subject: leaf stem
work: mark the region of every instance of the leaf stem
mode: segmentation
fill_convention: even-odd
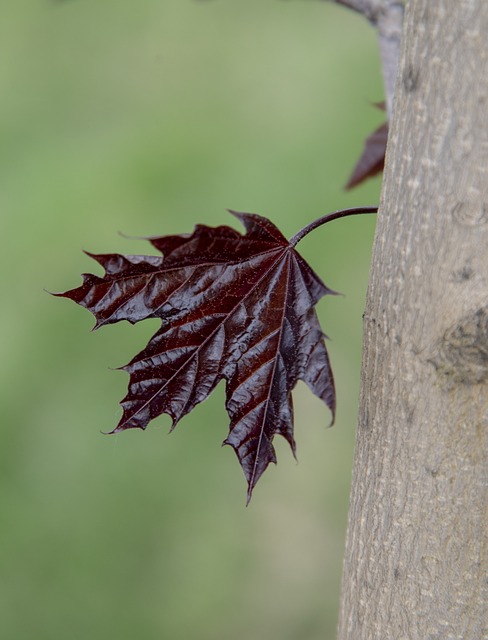
[[[377,213],[379,207],[358,207],[340,210],[339,210],[321,217],[308,225],[302,229],[289,240],[289,244],[294,247],[309,233],[318,227],[336,219],[353,215]]]

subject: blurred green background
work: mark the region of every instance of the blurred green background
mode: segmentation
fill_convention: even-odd
[[[81,272],[98,268],[80,251],[142,253],[150,249],[145,242],[119,237],[118,231],[134,236],[190,232],[196,223],[237,225],[226,207],[268,215],[289,237],[312,219],[337,208],[377,203],[380,185],[377,179],[347,194],[342,189],[366,137],[383,118],[369,103],[383,98],[375,34],[364,19],[334,4],[316,1],[244,0],[2,0],[0,11],[0,217],[3,265],[1,282],[0,603],[1,637],[10,640],[158,639],[211,640],[313,640],[334,639],[357,407],[363,310],[374,227],[373,216],[342,220],[316,231],[300,244],[300,251],[329,286],[346,294],[322,300],[317,309],[326,332],[337,385],[338,410],[335,428],[326,430],[330,415],[302,384],[294,393],[298,466],[284,441],[276,441],[279,463],[264,474],[246,510],[244,477],[230,448],[220,449],[228,428],[222,385],[168,436],[169,418],[157,419],[146,432],[132,431],[109,437],[100,434],[116,425],[127,384],[126,374],[109,370],[126,363],[155,331],[158,323],[112,325],[92,334],[93,318],[84,310],[46,293],[76,287]]]

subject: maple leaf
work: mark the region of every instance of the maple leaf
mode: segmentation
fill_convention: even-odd
[[[212,227],[197,225],[193,233],[148,238],[164,256],[141,256],[113,254],[89,255],[105,269],[104,277],[84,273],[82,286],[58,295],[69,298],[91,311],[96,319],[96,328],[123,320],[133,323],[149,318],[160,318],[161,326],[145,348],[123,368],[130,376],[128,393],[122,401],[123,415],[113,433],[132,428],[144,429],[153,418],[165,413],[172,417],[172,430],[180,419],[206,398],[223,378],[226,382],[226,409],[230,418],[230,432],[224,443],[235,450],[248,484],[248,501],[258,480],[269,464],[277,461],[272,439],[278,434],[285,438],[294,452],[292,391],[298,380],[304,381],[335,415],[334,382],[322,331],[314,307],[321,297],[332,293],[298,253],[294,247],[302,237],[326,219],[317,220],[288,241],[273,223],[260,215],[232,212],[247,228],[244,235],[227,226]],[[330,214],[327,220],[355,213],[377,211],[373,208]]]
[[[388,122],[385,122],[366,138],[361,156],[357,162],[347,183],[344,188],[348,190],[376,175],[383,172],[384,168],[387,143],[389,128]],[[374,106],[381,110],[385,111],[385,103],[377,103]]]

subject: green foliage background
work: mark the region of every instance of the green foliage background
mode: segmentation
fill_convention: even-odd
[[[155,330],[156,324],[112,326],[90,334],[93,320],[87,311],[45,293],[77,286],[81,272],[98,268],[80,251],[144,253],[147,244],[117,235],[118,230],[133,236],[189,232],[196,223],[236,225],[225,208],[263,213],[290,236],[315,217],[338,208],[378,202],[378,179],[348,194],[341,190],[368,134],[383,118],[369,103],[383,98],[375,34],[362,18],[328,2],[263,0],[65,0],[4,0],[0,9],[0,216],[3,265],[1,286],[0,611],[3,639],[70,640],[86,639],[151,640],[315,640],[334,637],[355,431],[363,310],[374,225],[372,217],[340,220],[315,232],[300,244],[300,251],[329,286],[347,295],[327,298],[318,305],[336,376],[339,408],[335,428],[326,430],[330,415],[304,386],[294,392],[299,465],[295,463],[285,442],[277,442],[279,465],[268,470],[257,487],[250,508],[245,508],[245,482],[231,448],[219,448],[228,428],[221,387],[168,437],[169,419],[159,419],[146,431],[102,436],[116,424],[127,375],[108,369],[125,364]]]

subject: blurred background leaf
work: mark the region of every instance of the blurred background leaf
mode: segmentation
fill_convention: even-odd
[[[0,610],[3,637],[13,640],[125,639],[244,640],[315,640],[334,637],[353,450],[360,363],[361,325],[374,225],[372,216],[338,221],[314,233],[300,244],[300,251],[329,286],[347,295],[321,301],[318,312],[332,339],[328,344],[336,378],[338,398],[337,425],[327,431],[328,413],[302,384],[294,394],[298,466],[284,442],[276,442],[279,464],[268,471],[245,510],[245,482],[230,449],[219,448],[228,428],[221,387],[168,437],[169,419],[156,420],[146,432],[129,432],[109,437],[100,434],[116,425],[128,381],[125,374],[108,370],[126,363],[156,329],[157,324],[112,326],[90,334],[91,315],[46,293],[76,286],[91,263],[81,250],[145,253],[146,244],[117,236],[117,230],[135,236],[190,232],[195,224],[233,224],[226,207],[268,215],[289,237],[317,216],[341,207],[376,204],[380,192],[378,178],[346,194],[342,189],[368,134],[383,118],[369,103],[383,99],[375,33],[361,17],[326,2],[267,0],[139,0],[73,0],[69,2],[6,0],[0,9],[0,196],[3,264],[1,329]]]

